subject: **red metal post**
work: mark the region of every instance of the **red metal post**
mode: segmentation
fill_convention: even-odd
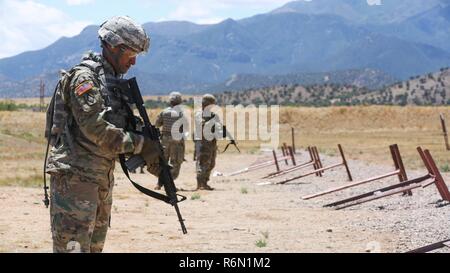
[[[309,163],[303,163],[305,164],[298,165],[289,169],[283,170],[282,170],[279,172],[272,173],[262,178],[264,179],[269,178],[273,178],[285,175],[301,169],[311,166],[315,163],[312,162],[307,162]]]
[[[310,154],[310,160],[307,162],[297,165],[296,166],[295,156],[292,154],[290,154],[294,156],[290,158],[293,159],[294,165],[295,166],[284,170],[282,170],[279,172],[271,173],[261,178],[264,178],[262,179],[272,178],[284,175],[310,166],[314,166],[315,162],[310,149],[308,146],[308,150]]]
[[[316,174],[319,172],[322,172],[326,170],[332,169],[337,167],[342,166],[342,163],[337,163],[339,164],[336,164],[329,166],[313,171],[312,171],[308,173],[297,176],[292,178],[286,179],[283,181],[275,183],[276,184],[285,184],[289,182],[303,178],[311,175]]]
[[[417,147],[417,150],[422,160],[422,161],[428,172],[428,173],[432,174],[433,172],[433,171],[430,166],[428,162],[428,160],[426,156],[421,147]]]
[[[416,188],[422,187],[426,187],[432,184],[435,184],[443,200],[450,202],[450,193],[448,188],[443,179],[441,174],[432,157],[429,150],[422,151],[422,150],[419,146],[417,149],[429,173],[427,175],[414,179],[402,182],[398,184],[387,187],[370,192],[343,200],[326,205],[324,206],[327,207],[342,206],[337,209],[344,208],[364,203],[402,192],[408,192]],[[396,164],[402,165],[402,161],[398,161],[398,155]],[[428,179],[432,179],[432,181],[427,182]]]
[[[338,206],[346,204],[350,202],[356,201],[360,204],[380,198],[372,198],[380,196],[382,197],[388,196],[392,194],[398,193],[415,188],[423,186],[420,184],[428,179],[433,178],[431,174],[427,174],[427,175],[414,179],[390,186],[363,194],[329,204],[328,204],[323,207],[331,207]],[[384,194],[378,194],[382,192]],[[344,207],[348,207],[347,205]]]
[[[289,153],[291,157],[292,163],[295,167],[296,166],[296,162],[293,148],[292,147],[288,147]]]
[[[302,199],[307,200],[311,199],[336,192],[361,185],[378,180],[396,175],[401,179],[406,176],[402,162],[398,160],[401,159],[400,154],[398,150],[398,145],[391,145],[390,148],[391,154],[396,170],[392,172],[378,176],[370,178],[356,182],[348,184],[344,186],[332,188],[325,191],[310,195],[302,197]],[[405,175],[400,176],[402,171]],[[407,179],[403,180],[400,180],[400,182],[406,181]]]
[[[345,157],[344,154],[342,147],[339,143],[338,146],[343,162],[343,164],[345,167],[348,175],[349,181],[353,181],[352,176]]]
[[[313,150],[311,146],[307,146],[309,147],[307,148],[312,162],[314,163],[313,166],[316,171],[318,169],[316,159],[313,153]]]
[[[302,197],[302,199],[307,200],[311,199],[325,195],[340,191],[346,189],[365,184],[374,181],[400,174],[399,173],[399,170],[396,170],[396,171],[375,177],[369,178],[365,180],[347,184],[344,186],[334,188],[318,193]]]
[[[430,150],[425,150],[424,152],[427,162],[428,163],[433,175],[435,176],[435,183],[441,196],[443,200],[448,201],[450,202],[450,193],[448,188],[438,168],[429,151]]]
[[[407,176],[402,159],[400,154],[399,149],[397,144],[395,144],[390,146],[391,153],[396,169],[400,171],[399,172],[398,177],[400,182],[403,182],[408,180]],[[403,193],[405,194],[403,195],[413,196],[412,191],[408,191]]]
[[[322,169],[322,164],[318,150],[316,146],[314,146],[310,149],[312,149],[312,153],[314,157],[315,163],[316,161],[317,170]],[[322,171],[316,173],[316,176],[322,177]]]
[[[282,151],[283,149],[284,151],[283,156],[285,157],[289,156],[288,148],[286,143],[283,143]],[[289,163],[287,159],[285,159],[285,164],[288,165],[289,165]]]
[[[281,146],[281,150],[283,157],[283,159],[286,155],[286,151],[284,146],[285,145]],[[285,160],[286,165],[287,163],[287,161]]]
[[[277,158],[276,153],[276,152],[277,151],[273,150],[274,163],[276,166],[277,172],[281,171],[280,170],[280,169]]]
[[[341,206],[335,210],[339,210],[357,205],[369,202],[375,200],[394,195],[403,192],[407,191],[411,191],[413,189],[421,187],[421,184],[414,183],[406,187],[401,188],[385,192],[386,193],[374,195],[376,194],[374,194],[368,198],[364,199],[362,199],[353,203],[342,206]]]
[[[447,241],[443,241],[426,246],[413,250],[406,252],[407,253],[426,253],[435,250],[445,247],[449,247],[450,240],[445,240]]]

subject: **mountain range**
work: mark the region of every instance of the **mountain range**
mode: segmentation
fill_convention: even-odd
[[[144,94],[161,94],[174,90],[190,93],[245,89],[276,84],[302,83],[312,75],[318,75],[318,84],[326,73],[353,74],[348,83],[352,85],[355,78],[363,78],[367,70],[376,73],[367,87],[371,84],[376,88],[417,75],[435,71],[450,64],[450,0],[379,0],[382,5],[369,5],[366,0],[314,0],[310,1],[294,1],[270,12],[239,20],[228,19],[216,24],[202,25],[182,21],[154,22],[145,23],[144,27],[151,37],[151,48],[148,54],[138,57],[138,63],[127,76],[137,76]],[[79,62],[82,54],[89,50],[99,51],[97,34],[98,26],[88,26],[78,35],[70,38],[64,37],[44,49],[27,52],[8,58],[0,59],[0,97],[26,97],[38,95],[39,81],[41,77],[47,84],[49,94],[56,81],[59,69],[67,69]]]

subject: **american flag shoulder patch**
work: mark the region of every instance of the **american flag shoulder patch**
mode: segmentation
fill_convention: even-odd
[[[86,81],[80,84],[76,87],[75,91],[78,96],[80,96],[91,90],[94,86],[93,82],[91,81]]]

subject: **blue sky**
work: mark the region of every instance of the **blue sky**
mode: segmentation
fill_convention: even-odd
[[[12,56],[25,51],[40,49],[47,46],[63,36],[71,37],[77,34],[86,26],[92,24],[99,24],[114,15],[129,15],[140,23],[174,20],[185,20],[201,24],[216,23],[228,18],[239,19],[262,13],[266,13],[287,3],[290,0],[129,0],[125,1],[85,0],[0,0],[0,37],[2,37],[2,47],[0,47],[0,58]]]

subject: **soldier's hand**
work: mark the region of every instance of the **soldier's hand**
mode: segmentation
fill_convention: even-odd
[[[154,162],[149,164],[148,162],[147,165],[147,171],[157,177],[159,177],[161,169],[160,170],[159,160],[158,160]]]
[[[157,142],[149,139],[145,137],[143,146],[141,151],[141,155],[145,161],[147,166],[147,170],[151,173],[157,176],[159,175],[159,156],[163,156],[161,151]]]

